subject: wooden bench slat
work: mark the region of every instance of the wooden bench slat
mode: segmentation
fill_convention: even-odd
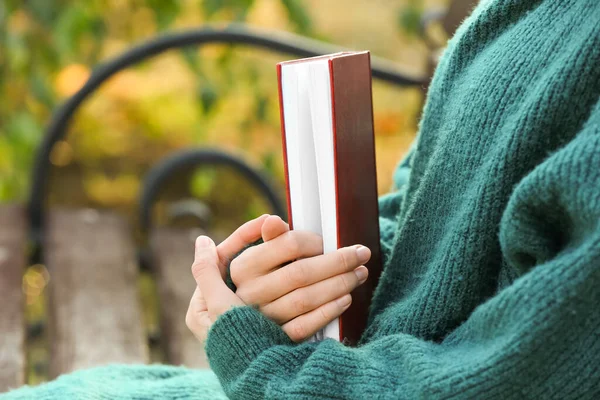
[[[160,303],[161,327],[161,337],[164,344],[168,363],[176,365],[183,365],[194,368],[208,368],[208,364],[203,347],[188,329],[185,323],[185,318],[190,299],[195,289],[195,283],[191,274],[191,265],[193,261],[195,238],[203,232],[199,230],[191,230],[160,228],[151,233],[150,238],[152,253],[153,266],[155,270]]]
[[[0,309],[0,393],[22,385],[25,378],[25,354],[24,350],[25,336],[24,306],[22,288],[22,280],[24,269],[26,265],[26,219],[24,210],[20,207],[3,205],[0,209],[0,295],[2,302]]]
[[[136,257],[128,225],[123,219],[113,213],[90,210],[53,210],[50,214],[45,240],[45,259],[51,278],[48,286],[49,296],[49,324],[50,354],[49,373],[51,378],[73,370],[111,363],[145,363],[149,359],[147,341],[144,333],[138,295]]]

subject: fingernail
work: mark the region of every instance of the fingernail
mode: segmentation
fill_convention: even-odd
[[[354,272],[356,275],[360,284],[361,284],[366,281],[366,280],[368,276],[368,271],[366,267],[362,266],[360,266],[354,270]]]
[[[342,297],[336,300],[337,304],[341,307],[347,307],[351,302],[351,295],[349,294],[347,294]]]
[[[360,263],[364,263],[370,259],[371,254],[370,250],[366,247],[361,245],[359,245],[356,249],[357,256]]]
[[[207,247],[211,245],[211,239],[206,236],[199,236],[196,240],[196,247],[201,248]]]

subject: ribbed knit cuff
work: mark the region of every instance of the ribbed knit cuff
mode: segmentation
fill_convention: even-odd
[[[206,351],[211,367],[222,383],[234,380],[246,370],[252,362],[264,351],[276,345],[289,345],[294,344],[280,327],[251,306],[233,308],[220,316],[210,329],[206,343]]]

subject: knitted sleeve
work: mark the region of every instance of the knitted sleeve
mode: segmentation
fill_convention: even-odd
[[[414,153],[414,144],[407,154],[397,167],[393,177],[394,185],[391,192],[379,198],[379,213],[380,235],[381,249],[383,257],[384,265],[388,259],[393,245],[393,239],[398,226],[398,217],[402,204],[404,200],[410,174],[412,161]]]
[[[526,398],[593,399],[600,395],[600,106],[575,139],[528,174],[515,188],[501,222],[500,239],[505,262],[521,272],[520,277],[477,308],[461,325],[441,342],[428,342],[403,333],[381,333],[371,341],[358,348],[350,348],[331,340],[293,345],[280,328],[249,307],[235,308],[222,315],[213,325],[206,345],[210,363],[228,395],[235,399],[352,398],[426,399],[449,398],[521,399]]]

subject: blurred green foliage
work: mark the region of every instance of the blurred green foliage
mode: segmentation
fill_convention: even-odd
[[[350,8],[345,1],[287,0],[85,0],[2,0],[0,4],[0,176],[0,201],[23,201],[27,193],[33,157],[52,112],[83,85],[94,66],[121,53],[135,44],[166,31],[196,27],[206,23],[245,22],[274,29],[290,31],[350,47],[371,49],[375,53],[421,69],[424,48],[413,40],[403,48],[397,43],[407,43],[418,17],[414,0],[377,3],[354,1]],[[111,207],[135,216],[136,201],[143,176],[152,165],[175,150],[191,146],[215,146],[236,153],[273,177],[279,188],[283,187],[278,108],[274,63],[291,57],[250,48],[209,45],[165,54],[120,73],[103,86],[78,112],[65,140],[54,148],[51,158],[53,166],[49,198],[51,203],[70,206]],[[231,219],[221,229],[228,230],[244,219],[267,210],[254,191],[231,171],[188,171],[167,186],[157,206],[158,214],[166,209],[164,203],[180,197],[198,197]],[[417,117],[422,98],[419,89],[401,89],[375,84],[375,113],[381,192],[387,189],[393,166],[414,135]],[[403,12],[408,16],[394,22],[393,16]],[[392,15],[385,25],[379,21]]]
[[[416,37],[420,34],[421,26],[421,21],[423,10],[423,6],[421,1],[415,0],[410,0],[405,7],[401,8],[398,17],[398,24],[401,29],[405,32],[407,36],[412,37]]]

